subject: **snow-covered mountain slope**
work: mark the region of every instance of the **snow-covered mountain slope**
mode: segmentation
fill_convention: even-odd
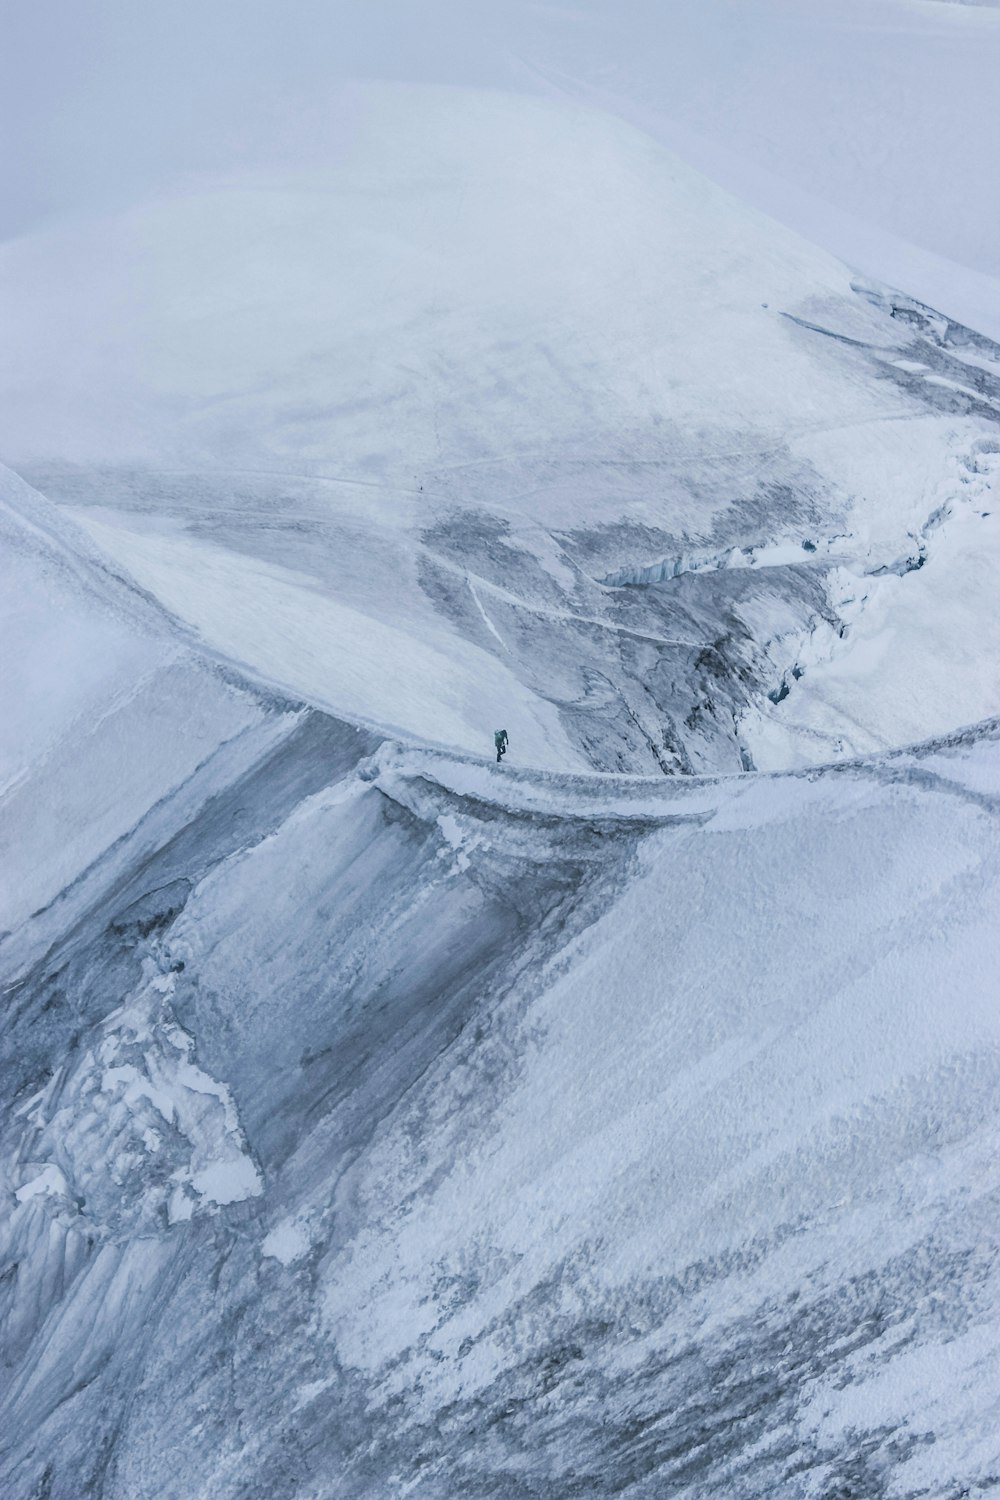
[[[996,906],[1000,772],[996,723],[917,750],[793,774],[705,779],[543,773],[394,744],[254,684],[200,650],[45,501],[9,477],[4,492],[8,666],[48,691],[4,683],[21,712],[6,723],[9,931],[0,944],[4,1110],[0,1119],[0,1489],[15,1500],[358,1496],[665,1495],[987,1495],[995,1484],[998,1403]]]
[[[28,917],[45,927],[45,908],[158,803],[183,785],[195,786],[215,757],[221,757],[229,774],[267,739],[269,708],[222,667],[214,667],[182,639],[160,609],[113,573],[82,532],[9,471],[0,471],[0,699],[0,860],[5,874],[0,899],[0,932],[14,946],[22,940]]]
[[[636,131],[603,113],[482,91],[370,87],[347,94],[329,129],[327,165],[276,180],[248,173],[78,229],[12,242],[1,251],[9,359],[0,408],[0,449],[53,498],[70,503],[104,549],[217,650],[333,712],[473,751],[504,721],[528,764],[640,771],[729,768],[822,759],[947,729],[997,708],[997,674],[987,669],[951,691],[951,664],[968,645],[960,608],[973,573],[959,560],[938,597],[923,692],[913,691],[911,658],[887,649],[878,681],[823,687],[822,661],[839,657],[846,630],[876,633],[911,588],[894,577],[935,554],[942,519],[978,512],[967,545],[997,555],[983,495],[1000,422],[1000,356],[994,344],[893,294],[864,284],[827,256],[726,195]],[[769,695],[794,697],[804,667],[816,697],[763,733],[756,720]]]
[[[159,806],[160,843],[141,824],[91,870],[71,924],[6,996],[4,1076],[17,1107],[3,1121],[3,1493],[120,1500],[244,1496],[724,1495],[986,1496],[996,1483],[998,1374],[996,905],[999,879],[997,726],[917,751],[805,774],[708,780],[549,776],[374,743],[314,712],[303,714],[193,812],[182,787]]]
[[[795,774],[704,779],[552,774],[398,746],[255,686],[204,657],[37,495],[7,479],[3,520],[20,663],[42,662],[49,695],[18,689],[7,762],[31,777],[13,788],[12,929],[0,944],[3,985],[0,1260],[0,1489],[17,1500],[352,1496],[631,1495],[988,1495],[995,1484],[998,1405],[996,898],[1000,878],[998,724],[917,749]],[[27,918],[35,873],[55,895]]]
[[[546,99],[477,88],[365,85],[342,91],[295,161],[256,155],[100,217],[0,244],[0,454],[22,474],[0,473],[0,1495],[11,1500],[480,1500],[664,1500],[984,1500],[1000,1487],[997,899],[1000,882],[1000,534],[991,496],[1000,459],[1000,348],[979,332],[851,269],[713,185],[632,124],[642,90],[613,56],[593,74],[596,7],[525,7],[534,28],[579,27],[584,65]],[[501,723],[512,737],[502,768],[489,747]]]
[[[696,6],[660,0],[623,6],[608,0],[591,0],[574,9],[538,6],[517,47],[527,78],[556,96],[592,102],[640,125],[718,183],[869,275],[898,286],[987,334],[1000,339],[1000,239],[997,200],[1000,123],[993,99],[993,81],[1000,70],[1000,15],[997,6],[930,0],[703,0]]]

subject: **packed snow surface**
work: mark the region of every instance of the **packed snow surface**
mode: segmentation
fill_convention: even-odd
[[[273,135],[251,111],[241,159],[208,133],[200,171],[92,195],[100,207],[0,243],[0,647],[0,1204],[0,1493],[14,1500],[568,1499],[951,1500],[1000,1490],[1000,927],[999,347],[988,214],[997,9],[920,0],[736,5],[589,5],[469,7],[441,61],[366,68]],[[479,24],[508,48],[482,75]],[[949,136],[959,84],[966,99],[961,152]]]

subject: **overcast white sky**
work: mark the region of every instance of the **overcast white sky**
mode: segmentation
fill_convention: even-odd
[[[935,0],[574,0],[566,5],[513,0],[4,0],[0,0],[0,238],[23,234],[66,216],[116,208],[203,172],[228,172],[250,164],[307,161],[317,149],[315,122],[342,79],[364,77],[559,91],[626,115],[729,187],[849,260],[864,262],[866,228],[992,277],[1000,276],[1000,9]],[[890,279],[897,261],[905,278],[909,262],[887,251],[869,269]]]

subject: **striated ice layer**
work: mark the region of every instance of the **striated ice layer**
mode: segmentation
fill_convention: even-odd
[[[994,995],[1000,765],[996,725],[910,753],[800,775],[679,781],[546,775],[373,743],[312,713],[159,849],[93,870],[90,909],[16,985],[6,1031],[17,1102],[1,1137],[8,1202],[3,1301],[5,1494],[186,1496],[690,1494],[809,1496],[852,1487],[867,1497],[987,1493],[995,1465],[1000,1268],[995,1252],[1000,1036]],[[232,842],[234,808],[259,831]]]

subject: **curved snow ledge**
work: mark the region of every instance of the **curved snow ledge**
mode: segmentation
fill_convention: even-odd
[[[544,773],[505,766],[498,772],[492,764],[386,744],[361,773],[394,801],[427,814],[427,799],[452,799],[531,818],[576,819],[609,825],[669,823],[706,820],[735,798],[754,798],[773,815],[790,810],[799,800],[794,794],[795,786],[805,789],[836,776],[882,781],[948,781],[943,770],[951,765],[948,752],[1000,741],[1000,716],[925,741],[868,756],[829,762],[823,765],[770,771],[670,778]],[[955,769],[955,787],[965,786]]]

